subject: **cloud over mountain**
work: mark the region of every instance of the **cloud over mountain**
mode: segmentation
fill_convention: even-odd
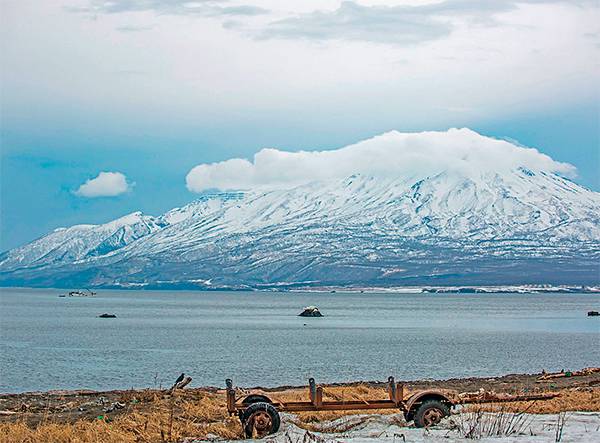
[[[108,197],[117,196],[128,191],[132,185],[128,183],[125,175],[119,172],[100,172],[98,176],[92,179],[89,179],[74,192],[77,196],[90,198],[99,197]]]
[[[575,176],[576,168],[570,164],[556,161],[535,149],[519,146],[513,143],[484,136],[464,128],[438,132],[404,133],[393,131],[335,150],[289,152],[271,148],[263,149],[254,155],[253,161],[238,158],[216,163],[198,165],[187,174],[186,183],[189,190],[197,192],[215,188],[220,190],[284,187],[293,186],[318,180],[347,177],[353,174],[362,174],[380,177],[427,177],[444,171],[457,172],[466,176],[471,176],[490,171],[507,171],[522,167],[534,171],[554,172],[567,176]]]

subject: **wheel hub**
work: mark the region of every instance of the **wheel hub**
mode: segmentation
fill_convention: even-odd
[[[425,425],[425,427],[428,427],[433,426],[439,423],[442,419],[444,415],[443,413],[444,412],[439,409],[435,408],[431,408],[426,411],[423,415],[423,421]]]
[[[259,437],[268,434],[271,429],[272,425],[272,421],[270,415],[265,411],[256,411],[251,417],[252,423],[255,430]]]

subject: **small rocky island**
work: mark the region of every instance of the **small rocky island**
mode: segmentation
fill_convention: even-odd
[[[299,316],[304,317],[321,317],[323,316],[319,310],[316,306],[307,306],[309,307],[305,307],[303,311],[299,314]]]

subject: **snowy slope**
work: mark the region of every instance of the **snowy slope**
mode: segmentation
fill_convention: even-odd
[[[161,228],[162,224],[160,220],[150,216],[144,216],[139,212],[135,212],[102,225],[76,225],[69,228],[58,228],[49,234],[22,247],[14,249],[7,254],[0,255],[0,265],[2,269],[26,266],[39,266],[58,263],[73,262],[90,257],[101,256],[116,250],[144,236],[155,232]]]
[[[600,256],[600,195],[553,173],[519,166],[506,170],[482,169],[478,170],[450,169],[430,175],[403,172],[395,176],[378,177],[362,173],[277,188],[257,187],[251,191],[208,194],[182,208],[176,208],[157,218],[135,213],[101,226],[82,225],[60,230],[0,256],[0,282],[7,284],[68,285],[120,285],[228,287],[264,287],[282,285],[384,285],[450,283],[457,284],[552,283],[587,284],[599,282],[597,263]]]

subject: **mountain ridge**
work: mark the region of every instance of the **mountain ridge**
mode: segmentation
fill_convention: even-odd
[[[480,168],[482,155],[469,164],[469,153],[443,171],[439,162],[432,168],[421,170],[405,167],[395,175],[359,172],[342,177],[308,179],[305,183],[290,183],[276,186],[256,185],[249,190],[206,193],[187,205],[155,217],[136,212],[101,225],[79,225],[54,231],[39,239],[0,255],[0,284],[29,286],[168,287],[213,289],[312,286],[387,286],[449,284],[599,284],[598,261],[600,257],[600,195],[554,172],[536,168],[534,162],[504,162],[511,166]],[[466,131],[468,143],[488,143],[488,139]]]

